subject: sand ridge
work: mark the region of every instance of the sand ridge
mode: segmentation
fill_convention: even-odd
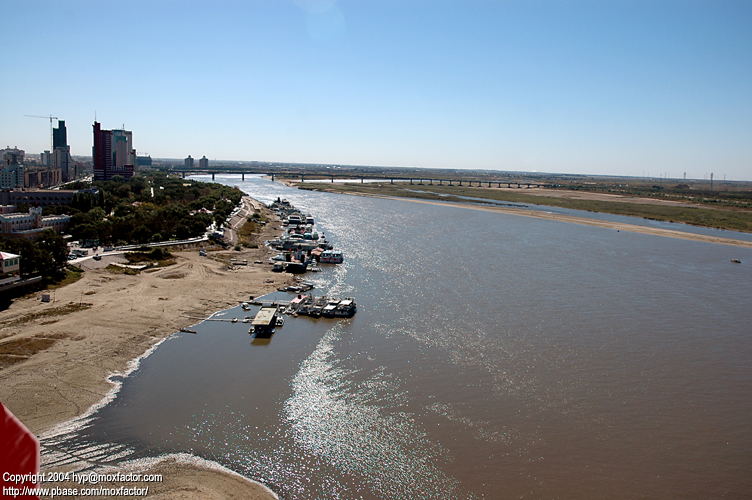
[[[465,209],[502,213],[513,215],[543,219],[554,221],[580,224],[620,231],[625,231],[658,236],[734,246],[748,248],[752,248],[752,241],[686,232],[682,231],[618,222],[609,221],[548,212],[539,210],[532,210],[501,206],[484,206],[465,203],[446,202],[403,197],[384,196],[361,193],[339,193],[355,196],[364,196],[427,204],[449,206]]]

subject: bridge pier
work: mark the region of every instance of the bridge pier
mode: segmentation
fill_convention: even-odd
[[[413,185],[413,180],[411,177],[410,181],[410,185]]]
[[[452,180],[449,180],[449,181],[450,184],[448,185],[452,186]]]
[[[215,173],[212,173],[212,179],[214,182],[215,178]]]
[[[245,179],[245,175],[243,172],[241,175],[241,180],[244,181]]]
[[[186,172],[184,170],[182,173],[182,178],[185,179]]]
[[[520,183],[517,183],[517,188],[521,188],[521,187]]]
[[[272,172],[271,177],[272,182],[274,182],[274,175]]]
[[[331,183],[334,183],[334,175],[332,175],[331,178]]]
[[[305,175],[301,174],[301,183],[304,182],[304,176]]]
[[[364,182],[364,178],[362,176],[361,178],[361,184],[365,183]]]
[[[429,182],[430,185],[432,185],[432,179],[430,179]]]
[[[459,186],[462,186],[462,182],[460,179],[459,184]]]
[[[490,189],[491,185],[491,181],[488,182],[488,186]]]
[[[419,185],[423,185],[423,179],[420,179]]]
[[[394,184],[393,179],[394,178],[390,179],[390,184]]]

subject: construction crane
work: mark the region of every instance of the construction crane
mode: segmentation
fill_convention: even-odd
[[[53,120],[59,120],[59,118],[51,115],[47,116],[31,115],[25,115],[23,116],[30,117],[31,117],[47,119],[49,118],[50,124],[50,130],[51,144],[50,153],[52,154],[54,149],[53,146]]]

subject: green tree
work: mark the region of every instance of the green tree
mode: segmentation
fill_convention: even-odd
[[[126,184],[123,184],[117,188],[116,193],[118,197],[123,198],[129,198],[131,193],[131,189],[130,185]]]
[[[136,227],[132,233],[132,237],[136,242],[140,243],[144,243],[148,242],[152,235],[152,231],[144,225],[139,225],[141,226]]]
[[[137,195],[141,194],[148,186],[148,182],[146,178],[141,176],[133,176],[129,181],[131,191]]]
[[[46,229],[35,241],[42,251],[49,253],[52,258],[51,262],[44,260],[51,265],[43,271],[57,271],[66,265],[68,254],[68,246],[66,241],[57,233],[51,229]]]

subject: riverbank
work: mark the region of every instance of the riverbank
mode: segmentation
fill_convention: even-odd
[[[113,386],[106,379],[111,374],[124,372],[131,360],[140,356],[159,341],[197,322],[189,317],[206,317],[217,311],[233,307],[253,296],[263,295],[293,281],[290,276],[272,273],[267,261],[270,251],[261,243],[258,248],[231,250],[210,250],[205,258],[197,250],[174,252],[175,264],[145,271],[135,275],[111,272],[106,266],[108,257],[91,262],[79,281],[53,291],[51,303],[41,302],[42,292],[14,301],[8,309],[0,312],[0,399],[32,432],[39,435],[82,414],[105,397]],[[279,234],[274,222],[262,227],[256,241],[262,242]],[[230,258],[249,261],[249,265],[230,268]],[[174,497],[168,490],[159,498],[183,498],[178,486]],[[218,485],[224,481],[224,474],[214,471]],[[172,479],[179,485],[186,474],[180,473]],[[265,211],[266,220],[274,221],[273,213]],[[225,497],[218,488],[214,497]],[[211,491],[211,481],[206,480],[207,491]],[[206,495],[184,498],[213,498]],[[237,495],[244,498],[257,498],[249,495]],[[251,264],[258,259],[265,264]]]
[[[450,202],[404,196],[392,196],[380,194],[376,192],[366,192],[359,190],[344,190],[341,186],[331,187],[327,185],[318,190],[360,196],[376,197],[380,198],[439,205],[447,205],[467,209],[503,213],[521,216],[600,227],[620,231],[626,231],[665,237],[752,248],[752,242],[738,239],[714,236],[626,223],[609,221],[569,215],[552,213],[545,211],[502,206],[486,206],[463,202],[460,198]],[[626,198],[622,201],[610,200],[614,203],[632,203],[633,198]],[[674,205],[670,202],[659,202],[652,205]],[[301,187],[300,183],[285,183],[292,187]],[[484,196],[477,191],[485,188],[473,188],[476,192],[476,196]],[[307,189],[310,185],[304,185],[302,189]],[[616,199],[619,195],[608,195]]]
[[[375,183],[363,184],[355,183],[345,184],[313,183],[303,184],[296,182],[288,184],[295,187],[320,191],[406,199],[431,200],[441,202],[468,203],[468,199],[480,198],[503,203],[517,203],[557,207],[568,209],[618,215],[685,224],[695,226],[752,233],[752,213],[748,210],[703,204],[681,203],[667,199],[653,198],[641,198],[616,194],[597,193],[582,191],[539,189],[515,189],[491,187],[478,187],[420,184],[409,185],[405,183],[385,184]]]

